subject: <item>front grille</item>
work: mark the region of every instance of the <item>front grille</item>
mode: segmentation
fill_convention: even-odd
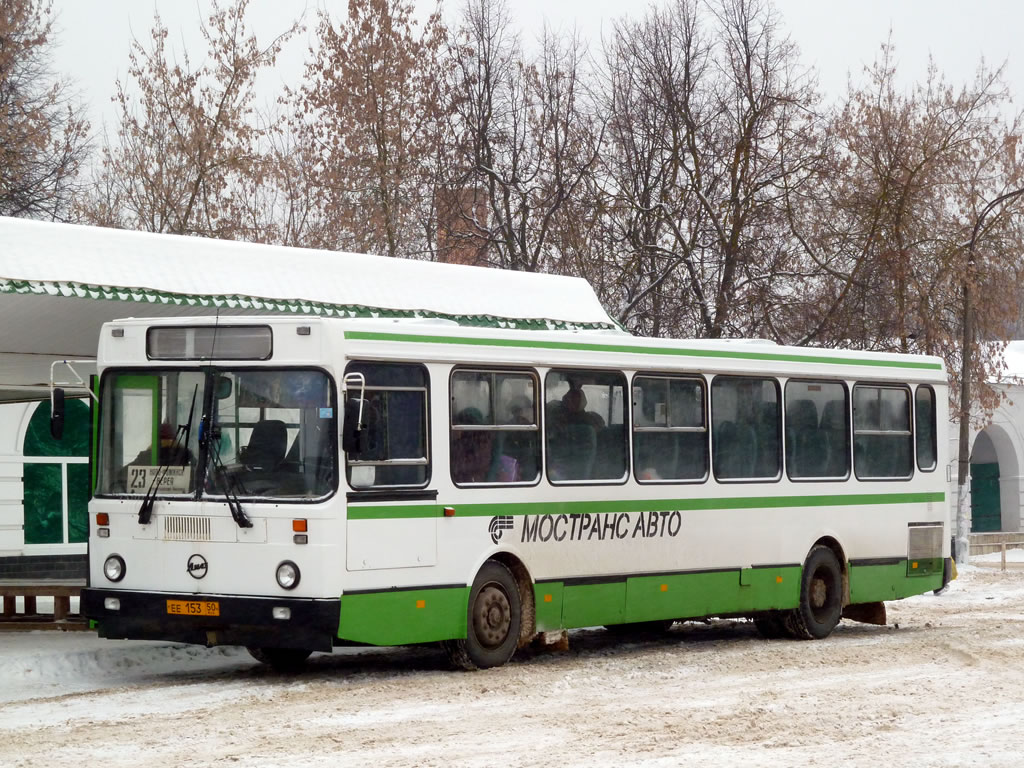
[[[163,540],[180,541],[212,541],[212,535],[211,519],[207,517],[175,515],[170,515],[162,517],[163,523],[162,536]]]

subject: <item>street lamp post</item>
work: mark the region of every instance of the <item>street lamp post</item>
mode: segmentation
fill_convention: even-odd
[[[957,515],[956,562],[961,565],[968,563],[969,545],[969,524],[967,512],[965,488],[969,466],[969,430],[971,399],[972,346],[974,339],[974,324],[972,298],[972,283],[976,267],[974,252],[976,241],[985,217],[998,205],[1024,194],[1024,187],[999,196],[987,204],[978,215],[967,248],[967,263],[963,285],[963,328],[960,385]]]

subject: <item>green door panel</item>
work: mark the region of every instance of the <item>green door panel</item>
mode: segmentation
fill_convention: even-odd
[[[985,464],[971,464],[971,498],[972,532],[988,532],[1001,530],[1001,507],[999,481],[999,463],[987,463]]]

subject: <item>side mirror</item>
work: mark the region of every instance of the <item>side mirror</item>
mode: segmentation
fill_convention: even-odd
[[[360,417],[366,405],[366,400],[354,398],[347,400],[344,411],[344,419],[342,431],[342,449],[351,455],[356,456],[366,451],[368,446],[368,434],[364,424],[360,422]]]
[[[64,431],[65,415],[65,394],[63,388],[54,388],[51,397],[51,406],[50,429],[51,436],[57,440],[61,439]]]
[[[232,380],[226,376],[217,376],[214,387],[215,395],[216,399],[221,400],[229,398],[232,393]]]

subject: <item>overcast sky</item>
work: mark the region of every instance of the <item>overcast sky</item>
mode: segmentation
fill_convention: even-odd
[[[774,0],[785,27],[801,49],[803,62],[818,69],[821,91],[833,98],[844,92],[848,72],[858,79],[865,64],[872,62],[891,28],[904,83],[923,80],[929,54],[953,83],[970,81],[982,56],[991,66],[1007,62],[1006,79],[1015,97],[1024,94],[1024,45],[1020,43],[1024,22],[1024,4],[1016,0]],[[145,41],[152,24],[153,10],[157,8],[170,31],[170,43],[177,48],[184,44],[196,62],[205,50],[197,28],[201,10],[209,8],[207,0],[53,0],[60,22],[56,68],[73,76],[90,106],[95,128],[105,118],[110,128],[114,113],[110,105],[116,79],[125,78],[131,35]],[[545,19],[556,28],[578,26],[596,52],[602,31],[628,10],[639,14],[646,5],[614,0],[508,0],[525,37],[536,37]],[[307,27],[314,28],[317,7],[327,7],[337,18],[344,15],[348,0],[251,0],[249,22],[261,41],[271,39],[305,11]],[[303,62],[308,46],[305,34],[289,43],[274,74],[261,80],[259,100],[271,102],[282,81],[293,84],[301,78]],[[445,6],[449,14],[460,5],[458,0],[449,0]],[[433,2],[418,1],[424,14],[434,7]]]

